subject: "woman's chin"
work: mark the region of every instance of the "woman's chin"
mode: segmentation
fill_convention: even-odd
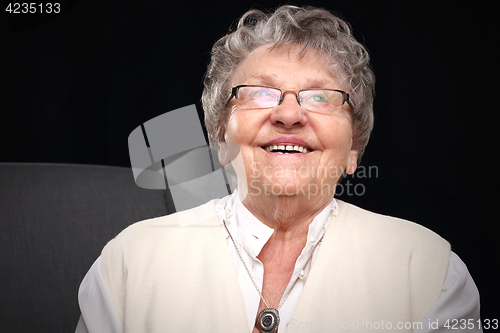
[[[281,179],[263,180],[254,180],[249,182],[248,191],[249,195],[264,197],[277,197],[293,199],[294,198],[302,200],[307,200],[317,196],[326,196],[333,197],[335,190],[335,185],[325,184],[321,185],[295,178],[288,179],[286,178],[279,178]]]

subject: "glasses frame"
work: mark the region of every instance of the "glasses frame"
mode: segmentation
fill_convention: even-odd
[[[276,106],[280,106],[284,99],[286,93],[290,93],[294,94],[298,103],[300,107],[301,105],[298,95],[303,91],[320,90],[334,91],[342,93],[342,106],[346,101],[353,112],[354,110],[354,106],[350,99],[349,94],[341,90],[335,89],[325,89],[321,88],[303,89],[297,92],[289,90],[288,91],[284,91],[278,88],[266,86],[256,85],[239,85],[231,88],[231,92],[226,101],[226,107],[234,96],[234,98],[238,99],[238,92],[240,88],[245,87],[255,87],[268,88],[278,90],[281,92],[280,98]]]

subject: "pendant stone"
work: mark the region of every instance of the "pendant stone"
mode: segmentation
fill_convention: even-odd
[[[273,333],[277,332],[278,326],[280,321],[279,316],[278,310],[272,308],[268,308],[261,311],[258,316],[256,322],[256,327],[263,333]]]

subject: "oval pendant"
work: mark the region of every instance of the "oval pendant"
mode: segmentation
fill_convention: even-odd
[[[256,327],[263,333],[272,333],[277,332],[278,326],[280,321],[279,316],[278,310],[272,308],[268,308],[261,311],[258,316],[256,322]]]

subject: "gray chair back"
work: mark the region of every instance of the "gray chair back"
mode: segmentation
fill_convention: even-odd
[[[134,222],[168,214],[167,207],[172,207],[167,198],[165,190],[144,190],[135,185],[131,168],[82,165],[0,163],[0,332],[74,332],[80,314],[77,298],[79,284],[105,244],[122,230]]]

